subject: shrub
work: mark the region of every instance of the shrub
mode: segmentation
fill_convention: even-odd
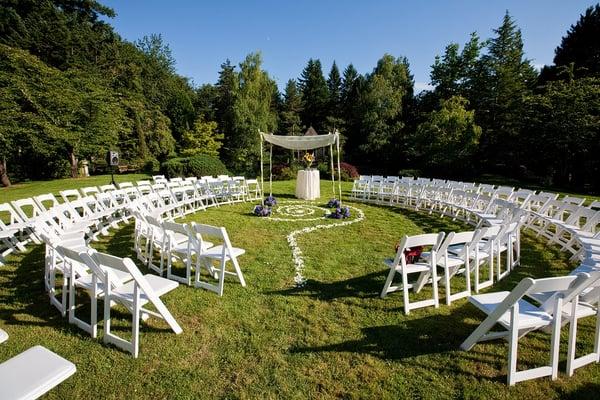
[[[322,162],[317,165],[317,168],[322,176],[326,176],[330,175],[331,171],[330,169],[330,165],[324,162]]]
[[[161,164],[160,170],[162,174],[166,175],[166,177],[170,179],[176,177],[183,177],[185,174],[185,164],[188,159],[182,158],[173,158],[166,161]]]
[[[402,177],[419,177],[423,176],[422,172],[420,170],[416,169],[403,169],[399,171],[398,170],[398,175]]]
[[[340,165],[341,175],[341,179],[345,181],[350,181],[358,178],[359,177],[359,173],[356,167],[350,164],[345,162],[341,162]]]
[[[161,166],[159,162],[154,158],[152,158],[147,160],[144,164],[143,169],[144,172],[150,175],[155,174],[160,170]]]
[[[291,167],[283,167],[277,176],[274,175],[274,179],[277,180],[291,180],[296,179],[297,174],[297,170],[293,170],[295,169]]]
[[[198,177],[208,175],[214,176],[215,175],[229,175],[229,172],[226,167],[221,161],[221,160],[214,156],[203,154],[198,154],[187,159],[187,167],[185,170],[186,175]]]

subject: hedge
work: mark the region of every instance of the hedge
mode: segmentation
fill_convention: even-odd
[[[161,164],[161,172],[169,178],[178,177],[196,176],[197,177],[204,176],[229,175],[229,172],[223,163],[216,157],[202,154],[199,154],[191,157],[181,158],[173,158],[166,161]]]

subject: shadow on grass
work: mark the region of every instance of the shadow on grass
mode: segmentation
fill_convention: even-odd
[[[444,316],[432,315],[420,319],[409,320],[400,325],[390,325],[362,328],[363,338],[344,342],[311,347],[300,347],[291,349],[291,353],[348,352],[366,354],[387,360],[399,360],[422,355],[441,353],[456,350],[463,339],[462,335],[457,335],[455,331],[457,322],[453,316]]]
[[[266,294],[271,294],[287,296],[303,296],[325,301],[351,297],[358,298],[373,298],[378,297],[384,282],[386,272],[377,271],[366,275],[333,282],[322,282],[312,279],[308,279],[305,285],[301,287],[294,287],[277,291],[266,292]]]

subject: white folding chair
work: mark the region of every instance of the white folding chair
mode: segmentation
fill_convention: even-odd
[[[74,364],[42,346],[37,345],[0,364],[0,399],[37,399],[58,385],[71,376],[76,372],[76,367]]]
[[[98,252],[91,253],[80,253],[81,258],[85,260],[87,265],[97,277],[103,286],[104,290],[104,332],[103,339],[105,343],[110,343],[129,352],[137,359],[139,352],[139,327],[140,319],[144,314],[153,316],[163,319],[176,334],[180,334],[182,329],[159,297],[177,288],[178,283],[152,274],[142,275],[136,265],[128,258],[121,258]],[[132,312],[132,339],[129,341],[118,336],[111,330],[111,305],[115,303],[120,304]],[[112,276],[111,270],[117,270],[131,275],[134,279],[123,285]],[[153,305],[156,312],[143,307],[149,303]],[[104,269],[99,266],[105,266],[112,269]]]
[[[590,275],[583,274],[576,276],[569,276],[537,279],[525,278],[510,292],[495,292],[470,296],[469,301],[488,316],[459,347],[463,350],[469,351],[478,342],[503,338],[507,339],[509,344],[507,383],[511,386],[518,382],[545,376],[551,376],[552,380],[556,379],[558,371],[560,333],[563,302],[569,302],[581,291]],[[551,329],[551,340],[550,363],[544,366],[525,370],[517,371],[517,362],[518,340],[528,333],[543,328]],[[523,299],[529,293],[556,291],[558,293],[541,304],[537,306]],[[503,326],[504,330],[499,332],[491,332],[492,328],[497,325]]]
[[[445,289],[446,304],[450,305],[452,301],[465,297],[470,296],[471,292],[470,264],[471,260],[471,252],[477,252],[472,248],[477,246],[477,242],[473,242],[478,236],[475,231],[467,231],[458,233],[450,232],[446,237],[436,252],[436,265],[444,270],[444,278],[443,282]],[[465,290],[456,293],[452,293],[451,286],[451,279],[456,275],[461,272],[460,268],[463,268],[466,284]],[[454,251],[448,251],[451,245]]]
[[[196,287],[201,287],[215,292],[222,296],[224,287],[225,275],[235,276],[244,288],[246,284],[237,258],[245,253],[244,249],[232,246],[229,237],[225,228],[196,223],[192,225],[193,231],[201,237],[206,237],[215,238],[220,243],[206,249],[202,249],[199,259],[199,263],[196,268],[195,283]],[[217,284],[202,280],[200,264],[206,267],[212,277],[218,280]],[[233,271],[228,271],[226,266],[229,261],[233,266]],[[214,262],[218,262],[218,267],[213,265]]]
[[[201,235],[194,232],[193,228],[185,224],[181,224],[167,221],[164,221],[162,225],[165,236],[166,242],[163,246],[163,250],[167,261],[167,278],[190,285],[192,276],[193,257],[196,256],[196,263],[199,263],[202,252],[213,246],[212,243],[204,241]],[[173,272],[173,260],[179,260],[185,265],[186,271],[185,277],[179,276]],[[199,268],[198,264],[195,268]]]
[[[405,314],[409,314],[410,310],[433,305],[435,308],[439,308],[438,287],[438,281],[435,260],[437,256],[436,254],[444,238],[444,233],[441,232],[437,234],[425,234],[413,236],[404,236],[398,248],[395,258],[386,260],[385,263],[390,270],[380,296],[383,298],[389,293],[399,290],[403,291],[404,308]],[[407,263],[405,255],[405,251],[418,246],[426,247],[431,247],[429,260]],[[411,303],[409,299],[409,289],[413,288],[416,294],[422,289],[431,277],[433,288],[433,299],[417,301]],[[394,286],[393,281],[397,272],[402,275],[402,286]],[[408,278],[409,274],[420,274],[417,280],[414,284],[408,283]]]
[[[104,296],[104,284],[99,279],[97,275],[93,274],[88,264],[87,259],[82,258],[81,254],[95,251],[86,247],[66,247],[62,245],[56,247],[56,251],[63,259],[67,267],[69,278],[69,323],[74,324],[83,330],[89,333],[93,338],[97,338],[97,300]],[[76,300],[76,293],[78,289],[84,290],[90,296],[90,324],[76,316],[76,311],[77,307]],[[113,269],[109,266],[99,265],[98,267],[105,271],[109,271],[114,281],[120,285],[122,285],[134,279],[128,272],[116,269]]]

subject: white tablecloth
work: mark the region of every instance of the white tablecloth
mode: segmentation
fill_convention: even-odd
[[[319,170],[315,169],[309,170],[302,170],[298,171],[295,194],[297,198],[308,200],[312,200],[316,199],[320,197],[320,193]]]

